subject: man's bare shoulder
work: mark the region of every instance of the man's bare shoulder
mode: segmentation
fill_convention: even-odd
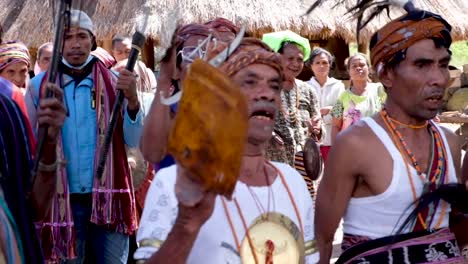
[[[362,119],[352,126],[343,131],[338,134],[336,140],[333,145],[333,147],[341,148],[344,147],[349,148],[350,146],[354,150],[358,150],[362,148],[366,148],[366,142],[368,142],[369,138],[373,133],[369,126]]]
[[[444,126],[439,124],[438,126],[444,134],[449,142],[456,142],[460,140],[460,137],[454,132],[450,129]]]

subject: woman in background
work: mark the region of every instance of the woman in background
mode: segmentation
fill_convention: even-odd
[[[361,53],[357,53],[350,57],[346,62],[350,77],[350,88],[341,94],[331,111],[332,121],[332,133],[331,138],[333,142],[339,132],[345,129],[360,120],[361,118],[371,116],[381,110],[386,97],[383,87],[380,83],[369,83],[369,63],[365,55]]]
[[[311,85],[316,91],[319,103],[320,113],[323,121],[324,131],[324,135],[322,135],[322,140],[320,150],[322,157],[325,163],[332,144],[331,136],[332,132],[332,121],[331,110],[336,103],[339,97],[345,90],[345,86],[341,81],[329,76],[331,65],[333,64],[334,58],[330,52],[322,48],[316,48],[311,52],[310,63],[313,74],[313,76],[307,83]]]

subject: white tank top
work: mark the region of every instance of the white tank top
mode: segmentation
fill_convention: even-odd
[[[385,130],[371,118],[369,117],[362,119],[372,130],[378,137],[392,157],[393,163],[393,173],[392,180],[386,191],[378,195],[374,196],[359,198],[351,198],[344,216],[343,229],[344,233],[355,235],[364,236],[374,239],[391,235],[395,233],[414,208],[414,206],[408,207],[414,203],[413,195],[406,167],[402,156]],[[448,179],[449,183],[457,183],[457,178],[455,172],[452,156],[445,135],[441,129],[436,124],[436,127],[441,133],[444,145],[447,150],[448,166]],[[444,215],[440,215],[442,208],[442,202],[440,202],[430,228],[434,228],[439,221],[440,217],[443,217],[441,228],[448,227],[448,215],[450,211],[449,205]],[[423,184],[416,171],[411,165],[410,168],[411,175],[418,197],[422,194]],[[403,233],[410,232],[408,227]]]

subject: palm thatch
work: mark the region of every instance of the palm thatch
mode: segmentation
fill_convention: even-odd
[[[468,40],[468,2],[464,0],[413,0],[415,7],[440,14],[452,25],[452,36],[454,40]],[[323,10],[333,10],[333,18],[329,18],[334,21],[335,30],[333,34],[342,38],[349,42],[356,41],[356,20],[347,15],[346,14],[348,9],[356,4],[356,1],[352,0],[346,1],[346,5],[340,5],[336,7],[334,1],[328,0],[311,14],[312,15],[325,12]],[[361,43],[368,43],[373,33],[391,20],[399,17],[405,13],[403,9],[395,7],[391,9],[390,16],[382,15],[376,18],[367,25],[361,32]]]
[[[335,7],[333,1],[329,1],[309,15],[304,17],[305,12],[315,0],[219,0],[215,1],[199,0],[195,1],[191,0],[74,0],[75,7],[81,8],[91,16],[95,24],[97,37],[102,39],[109,38],[115,33],[128,34],[134,30],[135,24],[147,19],[146,34],[155,39],[157,43],[166,48],[169,44],[173,32],[177,23],[205,22],[216,17],[224,17],[233,21],[237,24],[246,23],[250,35],[259,36],[267,32],[289,29],[311,39],[327,39],[331,37],[339,37],[348,42],[355,41],[355,21],[345,16],[347,5]],[[52,20],[55,0],[0,0],[0,21],[3,25],[5,34],[4,39],[20,39],[30,46],[36,47],[52,38],[53,25]],[[441,14],[453,25],[453,36],[455,40],[468,39],[468,3],[464,0],[415,0],[416,6]],[[361,33],[361,40],[366,43],[373,33],[390,19],[385,16],[381,16],[370,23]],[[395,18],[402,14],[402,10],[392,10],[391,17]],[[349,0],[347,4],[352,5],[356,2]]]
[[[15,39],[22,40],[26,44],[33,47],[37,47],[43,43],[51,40],[53,36],[53,26],[54,14],[58,8],[58,0],[0,0],[0,20],[5,33],[4,39]],[[134,24],[130,22],[135,20],[135,10],[138,10],[147,0],[72,0],[72,8],[84,10],[92,19],[95,27],[95,32],[98,38],[107,38],[118,32],[129,32],[133,30]],[[125,23],[120,23],[120,21],[125,21]]]

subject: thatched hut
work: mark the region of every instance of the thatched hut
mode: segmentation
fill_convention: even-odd
[[[109,40],[115,33],[130,34],[139,21],[147,19],[146,34],[150,36],[146,51],[148,57],[153,57],[153,46],[168,47],[176,23],[205,22],[216,17],[224,17],[233,21],[238,24],[246,22],[249,35],[258,37],[267,32],[290,29],[310,39],[314,45],[324,46],[333,51],[337,57],[338,61],[342,61],[348,54],[347,44],[355,40],[355,22],[345,16],[347,5],[335,7],[331,0],[309,15],[304,17],[305,11],[315,0],[284,0],[244,1],[220,0],[216,1],[168,0],[73,0],[74,7],[82,9],[90,15],[95,23],[97,36],[101,40],[101,44],[108,48]],[[36,47],[52,38],[54,2],[59,0],[0,0],[0,21],[4,28],[5,39],[19,39],[32,47]],[[468,39],[468,3],[463,0],[415,0],[417,6],[442,14],[453,26],[453,36],[455,40]],[[361,33],[361,47],[365,47],[374,31],[390,20],[385,15],[370,23]],[[397,10],[392,10],[390,17],[394,18],[402,13]],[[354,4],[355,0],[349,0],[349,5]]]

